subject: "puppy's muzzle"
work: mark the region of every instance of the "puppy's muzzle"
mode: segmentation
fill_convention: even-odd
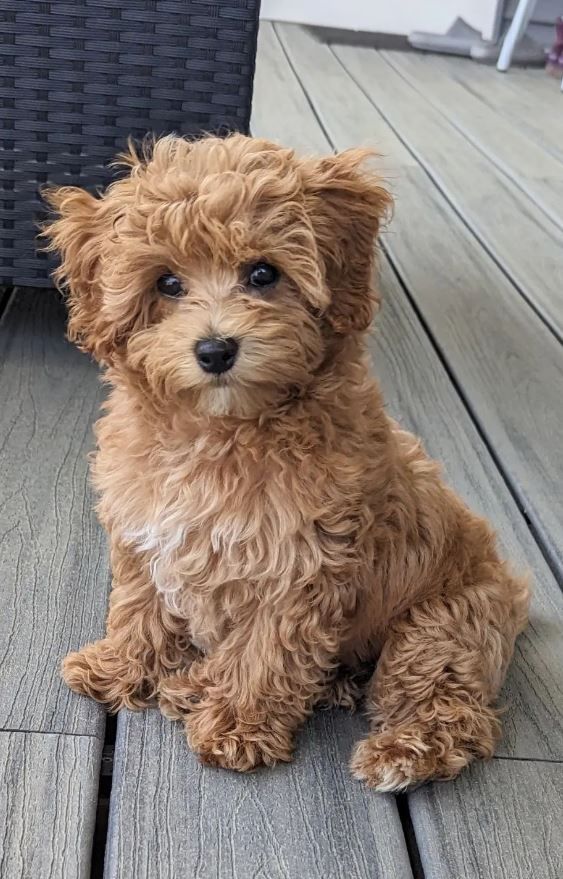
[[[239,348],[237,341],[233,338],[223,339],[214,338],[199,340],[195,346],[195,356],[200,367],[207,373],[218,375],[228,371],[232,368],[236,360]]]

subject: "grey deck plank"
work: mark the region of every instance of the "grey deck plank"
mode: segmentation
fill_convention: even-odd
[[[427,786],[410,795],[410,810],[426,879],[519,879],[561,879],[563,872],[563,765],[557,764],[495,760],[486,765],[476,766],[452,783]]]
[[[563,384],[563,347],[529,307],[444,198],[422,167],[402,167],[394,186],[398,198],[394,220],[383,242],[462,390],[480,426],[508,474],[520,503],[532,521],[554,565],[563,573],[563,494],[557,490],[557,480],[563,472],[563,445],[556,439],[563,434],[563,412],[560,401]],[[376,132],[389,124],[352,80],[348,79],[347,103],[356,107],[343,125],[338,106],[332,101],[333,79],[348,76],[330,49],[302,29],[291,26],[278,27],[283,44],[333,144],[340,149],[360,142],[368,124]],[[419,98],[414,90],[371,50],[338,46],[335,50],[359,79],[361,75],[379,107],[384,103],[386,117],[397,113],[397,122],[409,135],[418,127]],[[457,172],[468,190],[474,183],[462,164]],[[553,282],[548,266],[537,260],[547,284]],[[442,141],[446,122],[435,133],[436,142]],[[519,260],[521,251],[519,239],[514,258]],[[391,131],[387,142],[393,147]],[[504,218],[509,227],[513,217]],[[439,165],[438,151],[433,160]],[[359,52],[361,64],[354,57]],[[442,158],[447,161],[447,147]]]
[[[319,713],[302,733],[295,763],[245,775],[202,767],[188,749],[179,724],[169,724],[154,710],[138,715],[123,712],[119,718],[105,875],[106,879],[147,876],[151,879],[168,879],[181,875],[196,879],[372,879],[407,878],[412,876],[395,802],[391,796],[375,796],[351,778],[346,767],[353,742],[366,729],[362,719],[339,712]]]
[[[89,879],[91,847],[95,822],[96,802],[102,743],[90,736],[83,736],[14,732],[0,732],[0,868],[1,879]]]
[[[444,75],[444,67],[432,58],[414,53],[391,51],[383,51],[378,54],[401,76],[405,78],[421,97],[438,110],[485,156],[494,164],[496,168],[529,196],[559,228],[563,230],[563,163],[528,135],[524,127],[506,118],[495,109],[486,104],[453,77]]]
[[[511,121],[519,130],[523,130],[538,144],[556,158],[563,160],[563,115],[561,111],[561,101],[560,86],[556,79],[546,76],[544,70],[513,68],[508,76],[498,74],[496,70],[488,66],[477,64],[468,59],[433,55],[424,56],[435,69],[442,71],[442,75],[454,80],[496,113]]]
[[[325,138],[316,120],[312,114],[305,93],[299,89],[291,88],[293,75],[281,46],[274,33],[272,26],[269,22],[261,22],[258,37],[258,46],[257,51],[261,61],[260,75],[255,77],[253,103],[261,108],[262,119],[268,128],[278,124],[280,120],[299,121],[298,126],[292,125],[295,130],[294,147],[304,153],[323,153]],[[251,129],[254,133],[254,124],[251,118]]]
[[[311,110],[308,95],[297,83],[283,47],[272,24],[264,21],[260,28],[260,38],[258,53],[260,66],[255,81],[251,125],[253,133],[268,136],[283,143],[288,142],[297,150],[303,153],[326,153],[328,148],[326,136]],[[386,126],[374,127],[369,120],[358,116],[356,104],[350,101],[349,80],[336,68],[324,68],[323,86],[339,115],[342,128],[363,126],[361,142],[369,145],[381,154],[380,165],[392,179],[399,176],[401,168],[417,166],[417,161]],[[277,112],[278,107],[283,108],[284,112]],[[276,75],[270,75],[274,70]]]
[[[0,565],[2,584],[2,613],[0,617],[0,728],[89,734],[103,737],[104,712],[92,702],[72,695],[59,678],[59,665],[65,653],[101,633],[105,616],[109,570],[105,540],[93,514],[87,475],[87,454],[92,445],[91,424],[102,400],[95,367],[64,340],[64,310],[52,291],[19,291],[0,327]]]
[[[370,97],[386,121],[399,135],[474,232],[526,297],[563,338],[563,301],[560,290],[560,268],[563,258],[563,233],[537,205],[507,177],[498,173],[493,164],[435,109],[424,95],[418,91],[389,65],[377,51],[362,48],[335,47],[334,53]]]

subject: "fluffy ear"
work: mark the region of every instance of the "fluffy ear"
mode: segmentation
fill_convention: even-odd
[[[105,362],[110,358],[113,338],[110,325],[104,326],[100,318],[102,298],[97,279],[102,240],[107,232],[108,221],[102,200],[94,197],[82,189],[74,187],[60,187],[43,191],[43,198],[58,216],[43,226],[42,235],[49,240],[45,250],[59,253],[61,262],[54,274],[55,281],[67,294],[69,315],[68,336],[82,349],[92,354],[98,361]]]
[[[392,203],[391,196],[374,174],[361,167],[372,153],[368,150],[355,149],[318,160],[306,160],[304,164],[304,181],[308,210],[325,268],[326,282],[331,294],[331,303],[326,312],[327,319],[337,334],[366,330],[372,319],[377,300],[373,284],[376,252],[375,243],[380,226],[387,219]]]

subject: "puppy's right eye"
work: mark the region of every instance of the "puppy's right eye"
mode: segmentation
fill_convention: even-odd
[[[268,263],[260,262],[250,266],[248,273],[248,285],[256,289],[263,290],[274,285],[279,278],[279,272],[276,267]]]
[[[156,283],[156,286],[160,294],[169,298],[178,298],[184,295],[185,291],[181,280],[171,273],[166,273],[159,277]]]

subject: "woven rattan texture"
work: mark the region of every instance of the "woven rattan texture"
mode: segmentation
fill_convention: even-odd
[[[197,135],[203,131],[248,130],[256,45],[259,0],[78,0],[45,3],[38,0],[0,0],[0,284],[48,286],[50,265],[44,254],[37,253],[36,227],[43,214],[39,191],[45,183],[74,184],[93,188],[107,184],[113,175],[107,164],[130,136],[141,138],[149,132]]]

